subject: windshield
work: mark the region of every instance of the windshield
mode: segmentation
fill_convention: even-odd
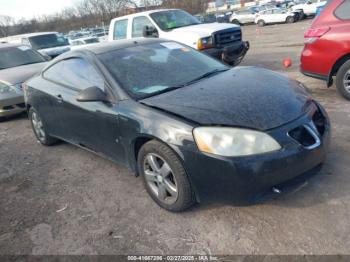
[[[39,50],[43,49],[56,47],[65,46],[69,45],[68,40],[62,36],[58,36],[57,34],[48,34],[46,35],[41,35],[30,37],[29,40],[31,45],[34,49]]]
[[[5,69],[19,66],[23,65],[30,64],[45,62],[45,58],[30,48],[26,46],[17,46],[19,47],[0,48],[0,69]]]
[[[99,55],[99,58],[122,88],[135,99],[139,99],[152,96],[185,86],[195,80],[199,80],[203,77],[209,77],[208,73],[217,73],[223,70],[228,70],[228,67],[216,60],[190,48],[174,42],[166,42],[162,43],[151,44],[112,51]]]
[[[180,10],[172,10],[168,11],[164,11],[153,13],[150,15],[152,18],[161,29],[165,31],[177,28],[182,27],[199,24],[201,23],[197,18],[184,11]]]

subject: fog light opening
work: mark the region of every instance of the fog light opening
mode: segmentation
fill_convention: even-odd
[[[279,189],[275,187],[272,188],[273,193],[280,194],[283,192]]]

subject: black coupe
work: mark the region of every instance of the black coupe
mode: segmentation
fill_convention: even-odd
[[[181,211],[209,197],[215,198],[231,196],[240,200],[259,201],[295,189],[318,171],[325,159],[328,148],[330,133],[329,119],[323,107],[311,98],[302,84],[271,71],[254,67],[242,67],[230,68],[216,60],[179,43],[158,39],[141,39],[136,41],[125,40],[103,44],[69,52],[53,60],[40,74],[25,84],[25,98],[34,132],[38,140],[45,145],[51,145],[60,139],[102,155],[118,163],[125,164],[144,179],[146,189],[155,202],[169,211]]]

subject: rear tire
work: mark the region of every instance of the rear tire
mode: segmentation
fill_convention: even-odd
[[[259,20],[257,24],[258,24],[259,27],[264,27],[266,24],[264,20]]]
[[[290,16],[289,15],[286,19],[286,23],[294,23],[295,21],[294,17]]]
[[[146,190],[151,197],[158,205],[167,210],[173,212],[180,212],[185,210],[192,206],[196,203],[194,192],[191,187],[190,182],[183,166],[178,156],[173,151],[173,150],[166,145],[155,140],[153,140],[143,145],[138,154],[138,169],[143,179]]]
[[[336,78],[336,86],[338,90],[346,99],[350,100],[350,60],[349,60],[341,66],[337,73]]]
[[[48,135],[46,130],[45,125],[42,120],[37,111],[32,107],[31,107],[29,111],[29,117],[33,131],[37,139],[41,144],[46,146],[50,146],[56,143],[57,143],[58,140]]]
[[[241,23],[236,19],[235,19],[231,21],[232,24],[241,25]]]

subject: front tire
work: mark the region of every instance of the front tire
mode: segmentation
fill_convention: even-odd
[[[266,24],[264,20],[259,20],[257,24],[258,24],[259,27],[264,27]]]
[[[195,196],[184,168],[178,156],[166,145],[155,140],[152,140],[144,145],[140,150],[138,156],[138,169],[143,179],[147,191],[151,197],[158,205],[167,210],[173,212],[180,212],[185,210],[195,204]]]
[[[290,16],[289,15],[286,19],[286,22],[289,23],[294,23],[295,21],[294,17]]]
[[[31,107],[29,111],[29,117],[31,124],[32,128],[37,139],[41,144],[46,146],[50,146],[56,143],[57,143],[58,140],[48,135],[44,124],[41,118],[36,110],[32,107]]]
[[[241,23],[236,19],[235,19],[231,21],[232,24],[241,25]]]
[[[350,60],[349,60],[341,66],[337,73],[336,78],[336,86],[338,90],[346,99],[350,100]]]

